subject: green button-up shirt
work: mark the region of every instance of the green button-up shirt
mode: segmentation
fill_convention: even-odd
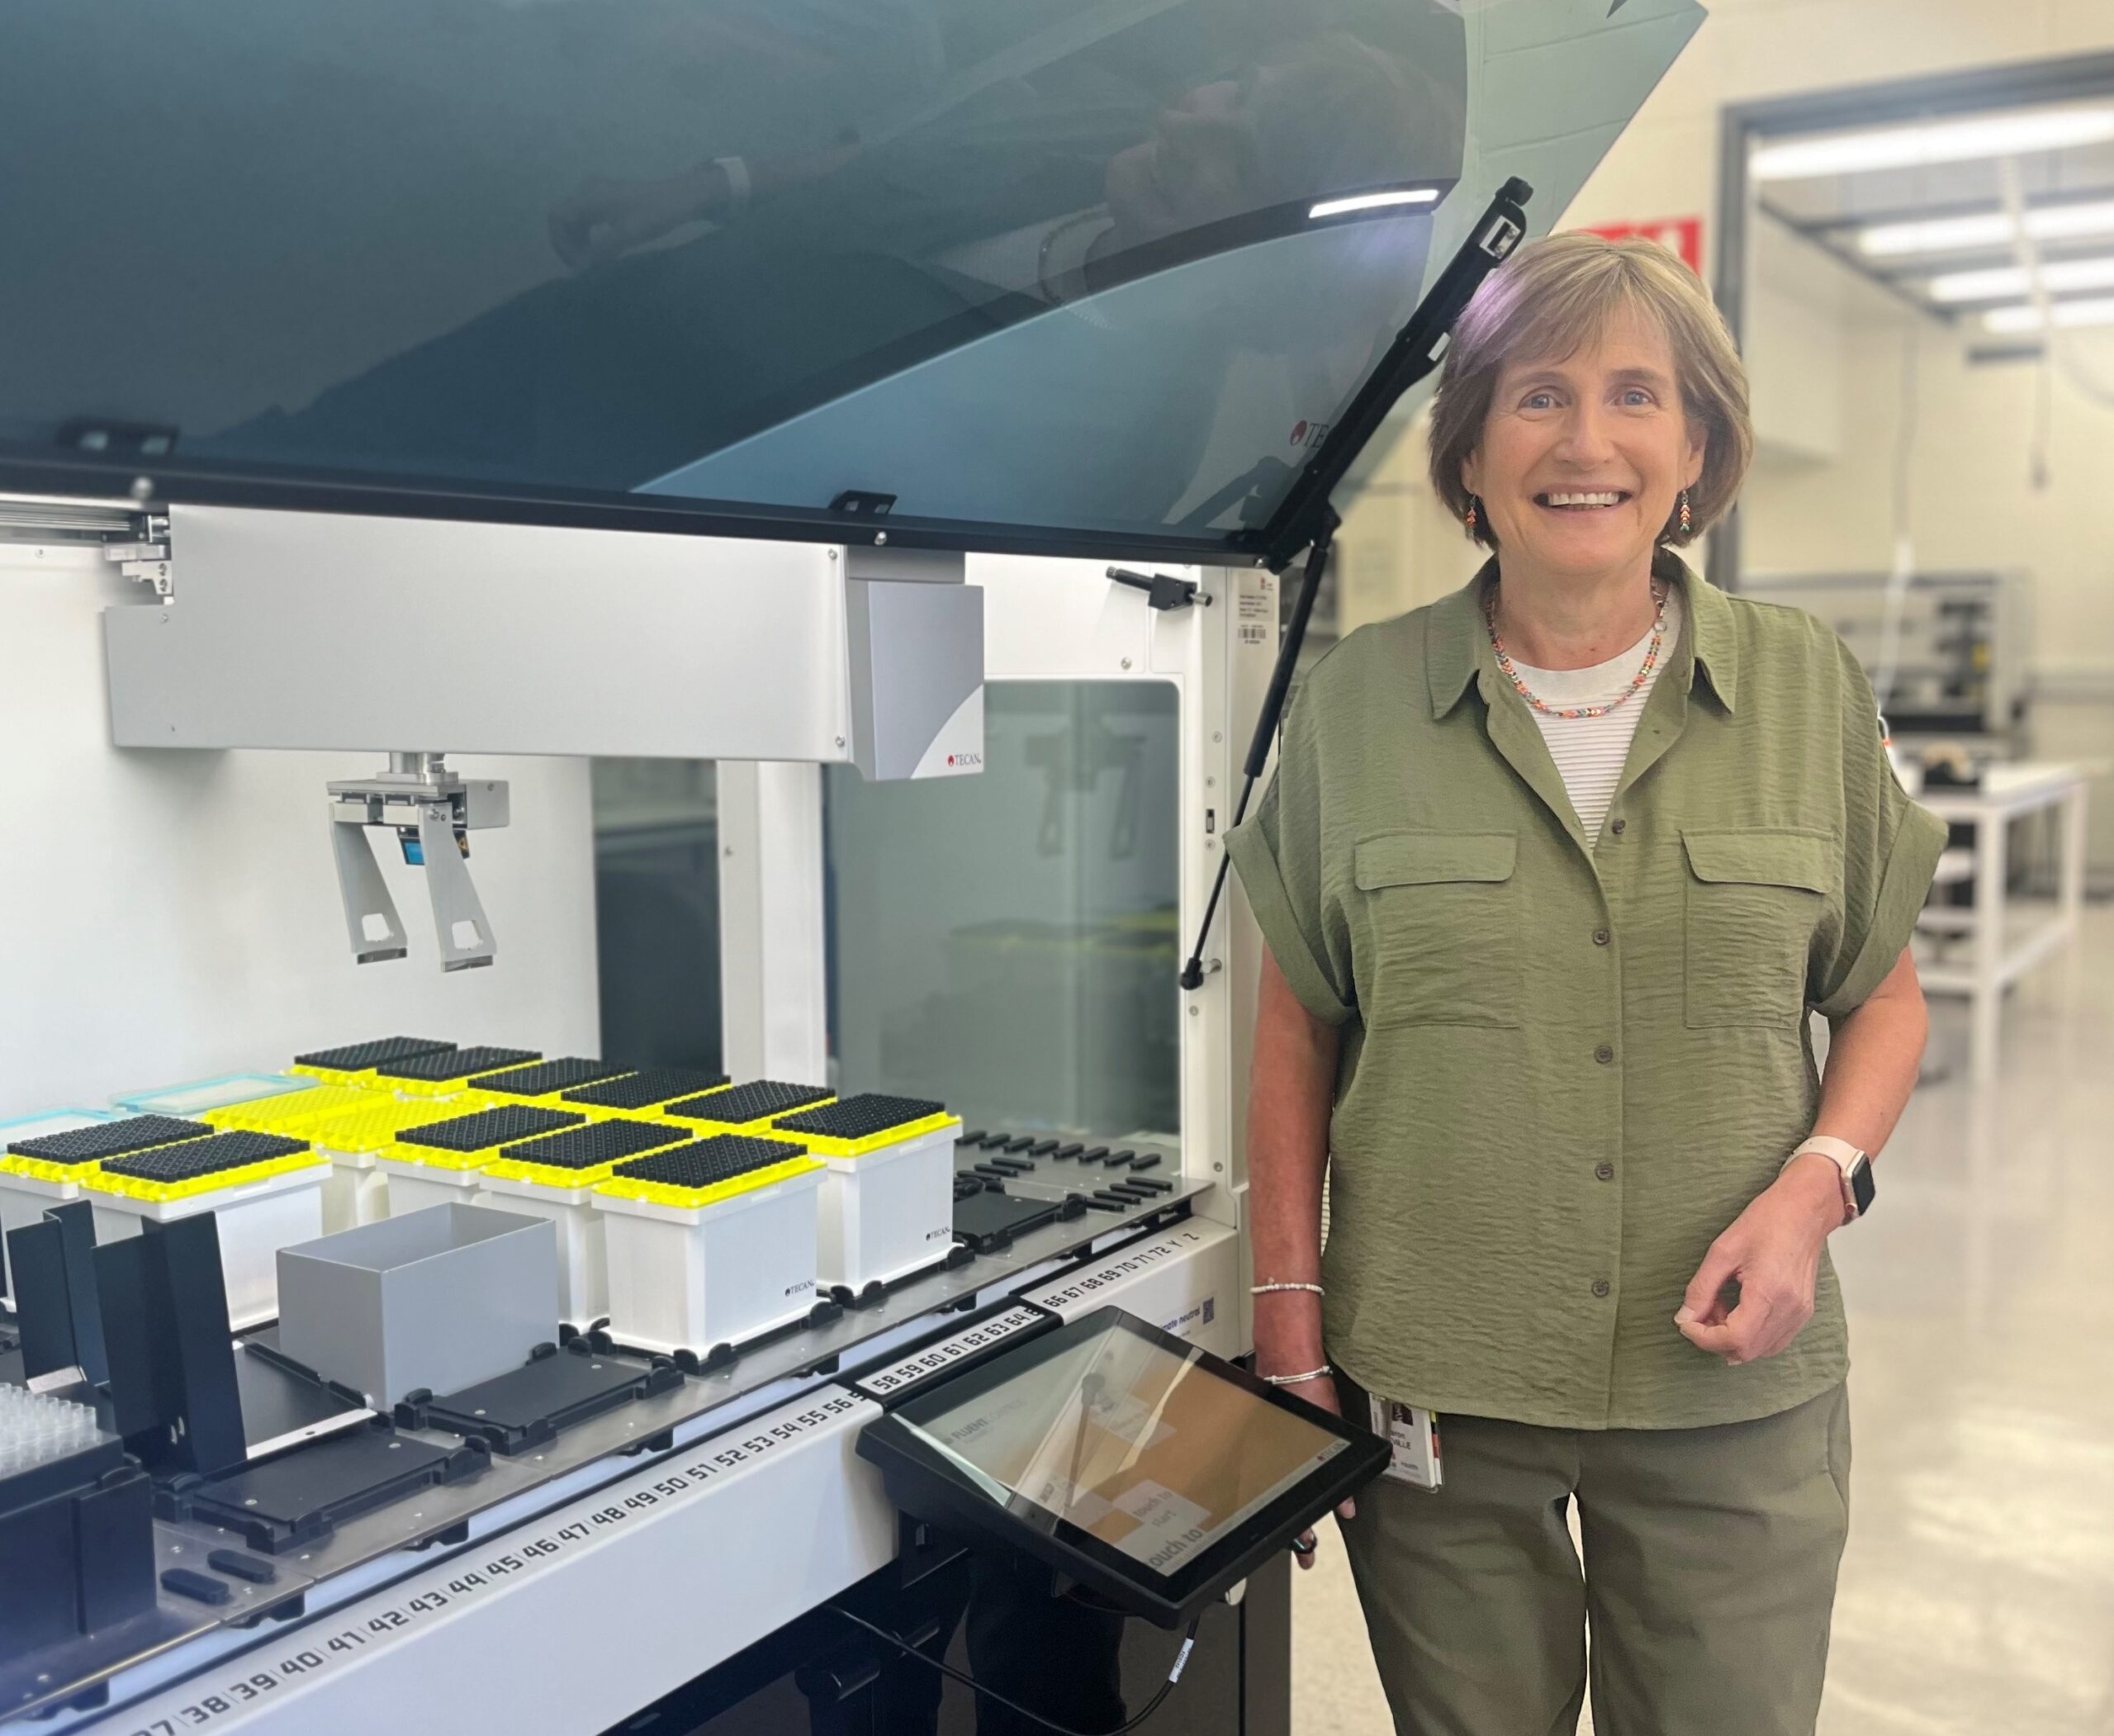
[[[1686,594],[1682,640],[1649,696],[1601,836],[1586,838],[1531,711],[1495,667],[1480,609],[1493,569],[1438,604],[1353,633],[1312,668],[1287,717],[1274,782],[1227,846],[1270,951],[1303,1005],[1344,1033],[1330,1130],[1330,1234],[1322,1261],[1330,1354],[1367,1388],[1430,1409],[1564,1427],[1685,1427],[1774,1415],[1843,1379],[1847,1338],[1836,1274],[1823,1260],[1814,1319],[1783,1355],[1735,1369],[1687,1343],[1672,1320],[1709,1245],[1770,1183],[1813,1125],[1819,1087],[1807,1013],[1846,1016],[1880,984],[1907,944],[1946,832],[1903,794],[1885,758],[1870,687],[1841,641],[1803,612],[1725,595],[1665,555],[1660,569]]]

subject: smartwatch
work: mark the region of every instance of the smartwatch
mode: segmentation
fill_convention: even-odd
[[[1870,1212],[1875,1196],[1875,1182],[1867,1154],[1848,1141],[1831,1136],[1817,1135],[1804,1141],[1786,1160],[1787,1164],[1808,1153],[1818,1153],[1836,1164],[1840,1172],[1846,1225]]]

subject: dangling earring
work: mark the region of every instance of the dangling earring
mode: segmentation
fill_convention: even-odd
[[[1466,528],[1472,538],[1476,535],[1478,524],[1478,503],[1476,496],[1471,495],[1465,519]]]
[[[1690,534],[1691,528],[1691,516],[1688,491],[1685,488],[1680,491],[1679,504],[1679,524],[1680,533],[1685,536]]]

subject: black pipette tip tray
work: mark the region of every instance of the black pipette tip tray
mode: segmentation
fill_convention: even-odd
[[[537,1097],[605,1081],[629,1070],[622,1065],[588,1058],[570,1056],[538,1061],[472,1076],[470,1089],[509,1095]]]
[[[442,1397],[415,1392],[396,1406],[396,1420],[404,1428],[438,1428],[482,1444],[491,1454],[509,1457],[549,1443],[565,1430],[638,1400],[673,1390],[684,1383],[684,1373],[666,1358],[646,1365],[611,1352],[596,1351],[587,1337],[575,1337],[562,1349],[543,1345],[528,1363],[510,1372]]]
[[[420,1055],[454,1051],[457,1046],[454,1042],[391,1036],[296,1055],[295,1065],[339,1071],[358,1071]]]
[[[485,1046],[431,1052],[406,1057],[378,1066],[377,1075],[440,1084],[541,1060],[540,1051]]]
[[[742,1126],[822,1103],[832,1096],[827,1088],[761,1079],[666,1104],[660,1112],[681,1119],[705,1121],[723,1125]]]
[[[453,1449],[427,1444],[382,1425],[316,1441],[258,1464],[196,1483],[179,1479],[159,1493],[157,1504],[164,1517],[221,1526],[241,1534],[252,1549],[273,1556],[315,1544],[353,1518],[433,1487],[467,1481],[489,1468],[490,1455],[475,1442]]]
[[[680,1100],[728,1084],[728,1075],[691,1069],[657,1068],[646,1070],[562,1093],[562,1101],[595,1107],[635,1111]]]

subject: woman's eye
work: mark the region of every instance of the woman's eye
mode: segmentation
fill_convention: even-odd
[[[1626,407],[1649,407],[1654,401],[1650,392],[1644,388],[1633,387],[1626,389],[1621,393],[1620,401]]]
[[[1522,408],[1529,410],[1545,410],[1553,408],[1555,404],[1554,394],[1546,391],[1541,391],[1529,394],[1523,401]]]

